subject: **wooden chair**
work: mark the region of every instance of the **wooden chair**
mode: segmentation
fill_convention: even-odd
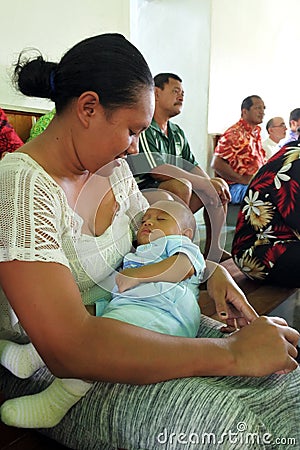
[[[23,141],[25,143],[29,137],[31,128],[36,122],[39,117],[41,117],[42,113],[19,111],[8,109],[4,109],[7,116],[9,122],[13,127],[19,136]]]

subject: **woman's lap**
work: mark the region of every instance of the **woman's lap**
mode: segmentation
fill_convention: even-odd
[[[173,380],[168,382],[142,386],[134,386],[118,384],[96,383],[86,396],[71,410],[59,425],[54,428],[42,431],[51,437],[71,448],[82,450],[111,450],[118,447],[130,450],[146,449],[150,450],[199,450],[212,448],[217,449],[249,449],[290,448],[287,444],[281,446],[269,444],[276,439],[296,439],[299,445],[300,439],[299,425],[300,421],[300,369],[290,374],[265,378],[214,377],[197,377]],[[29,380],[18,380],[3,369],[1,376],[2,387],[8,396],[22,395],[39,391],[47,386],[52,379],[47,369],[42,369]],[[209,326],[211,322],[204,319],[202,323],[201,336],[217,336],[221,334]],[[242,432],[243,426],[247,431]]]
[[[267,278],[268,282],[291,287],[300,287],[299,267],[300,261],[300,240],[295,242],[289,242],[285,244],[286,251],[279,257],[271,271],[269,277]]]

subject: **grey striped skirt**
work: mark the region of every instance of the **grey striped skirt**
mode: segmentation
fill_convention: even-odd
[[[151,385],[135,386],[121,384],[95,383],[93,387],[79,403],[73,407],[60,424],[53,428],[40,431],[70,448],[80,450],[111,450],[119,448],[130,450],[158,450],[253,449],[300,449],[300,369],[288,375],[276,375],[260,378],[222,377],[199,377],[179,379]],[[46,368],[40,370],[28,380],[19,380],[1,368],[0,387],[8,398],[40,391],[51,382],[52,376]],[[203,316],[198,336],[207,337],[221,337],[217,323]]]

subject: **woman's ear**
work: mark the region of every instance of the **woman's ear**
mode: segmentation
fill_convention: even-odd
[[[87,128],[89,126],[90,120],[95,114],[96,108],[100,105],[99,98],[98,94],[93,91],[87,91],[80,95],[80,96],[77,100],[77,111],[79,119],[83,125],[83,126]]]
[[[192,240],[193,238],[194,233],[193,232],[192,228],[187,228],[183,230],[182,235],[186,236]]]

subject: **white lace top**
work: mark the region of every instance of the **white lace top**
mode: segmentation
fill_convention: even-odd
[[[112,223],[102,235],[96,237],[82,233],[83,220],[68,204],[64,191],[39,164],[26,154],[16,152],[6,155],[0,163],[0,262],[13,260],[55,262],[62,264],[70,268],[82,295],[84,304],[90,304],[106,293],[103,289],[110,290],[115,269],[121,264],[124,255],[131,250],[132,232],[136,231],[141,213],[147,208],[148,204],[138,187],[125,160],[120,160],[120,166],[115,168],[109,179],[118,207]],[[15,317],[1,289],[0,294],[0,335],[5,329],[13,327],[15,331],[20,331]]]

